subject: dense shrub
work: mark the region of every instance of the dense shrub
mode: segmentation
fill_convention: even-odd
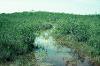
[[[84,24],[82,25],[80,24],[76,26],[72,31],[72,33],[79,42],[82,41],[86,42],[87,41],[89,40],[89,35],[88,30],[89,28],[85,25]]]
[[[67,22],[67,23],[60,25],[57,29],[61,35],[73,35],[73,38],[78,41],[80,42],[81,41],[85,42],[89,39],[89,35],[90,36],[88,32],[89,26],[85,25],[81,23],[76,24],[76,23]]]
[[[26,28],[28,29],[22,28],[24,29],[15,30],[13,33],[13,29],[11,32],[3,33],[3,31],[1,32],[0,37],[1,41],[0,39],[0,49],[1,47],[0,52],[0,60],[1,60],[5,61],[9,59],[9,60],[13,60],[16,56],[24,54],[33,50],[34,44],[33,45],[35,37],[34,33],[34,29],[32,32],[29,27],[29,30],[27,26]],[[4,32],[6,32],[5,30]]]

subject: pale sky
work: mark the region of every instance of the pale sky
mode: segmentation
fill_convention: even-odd
[[[11,13],[16,12],[29,11],[33,10],[38,11],[42,11],[57,12],[63,12],[67,13],[82,14],[93,14],[97,13],[95,14],[99,13],[100,15],[100,0],[0,0],[0,13]]]

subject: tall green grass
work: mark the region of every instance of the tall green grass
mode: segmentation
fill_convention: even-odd
[[[90,53],[95,55],[93,56],[100,55],[100,15],[76,15],[70,14],[58,13],[42,12],[21,12],[23,13],[18,13],[6,14],[4,13],[0,14],[0,59],[5,61],[7,60],[11,60],[15,58],[16,56],[24,54],[33,50],[34,46],[34,40],[37,34],[35,34],[40,32],[38,31],[45,30],[53,27],[52,26],[54,23],[56,28],[55,27],[54,35],[57,37],[62,36],[64,37],[69,35],[77,42],[82,42],[88,46],[93,47],[95,49],[95,53],[94,51],[90,51],[92,52]]]

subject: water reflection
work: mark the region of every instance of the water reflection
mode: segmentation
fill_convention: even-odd
[[[71,60],[74,59],[73,56],[72,49],[64,47],[65,46],[58,45],[51,35],[49,35],[53,32],[52,31],[48,31],[50,30],[43,32],[40,36],[35,39],[35,45],[38,46],[39,49],[35,50],[35,56],[37,60],[37,64],[41,66],[41,64],[44,64],[44,66],[47,64],[51,66],[65,66],[65,64],[67,60]]]
[[[35,54],[37,66],[94,66],[92,65],[91,64],[88,58],[84,58],[82,63],[81,59],[83,58],[80,58],[79,54],[74,52],[74,50],[70,48],[68,48],[64,46],[60,45],[56,42],[52,36],[52,34],[53,30],[51,29],[46,31],[45,31],[40,34],[40,36],[36,37],[35,42],[35,46],[39,47],[37,48],[39,49],[36,49],[34,54]]]
[[[80,59],[78,59],[79,57],[78,53],[74,53],[74,50],[70,48],[68,48],[64,46],[58,44],[52,36],[52,31],[54,31],[50,29],[50,30],[45,31],[40,34],[40,36],[36,37],[34,45],[39,48],[35,49],[34,50],[32,53],[17,57],[19,58],[17,59],[16,60],[12,62],[8,62],[6,63],[0,64],[0,66],[92,66],[88,58],[84,58],[83,62],[82,63]]]

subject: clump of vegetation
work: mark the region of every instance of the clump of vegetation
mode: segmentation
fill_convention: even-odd
[[[7,27],[5,28],[1,27],[2,32],[1,30],[0,35],[0,49],[1,47],[0,52],[0,59],[4,61],[8,60],[6,61],[13,60],[16,56],[24,54],[33,50],[34,45],[33,45],[35,37],[35,30],[30,28],[33,28],[31,26],[27,27],[29,26],[20,25],[24,27],[20,27],[16,26],[16,27],[12,25],[12,27],[10,28],[6,26],[8,25],[5,25],[5,22],[4,25],[5,26]],[[9,23],[8,24],[9,26]]]

